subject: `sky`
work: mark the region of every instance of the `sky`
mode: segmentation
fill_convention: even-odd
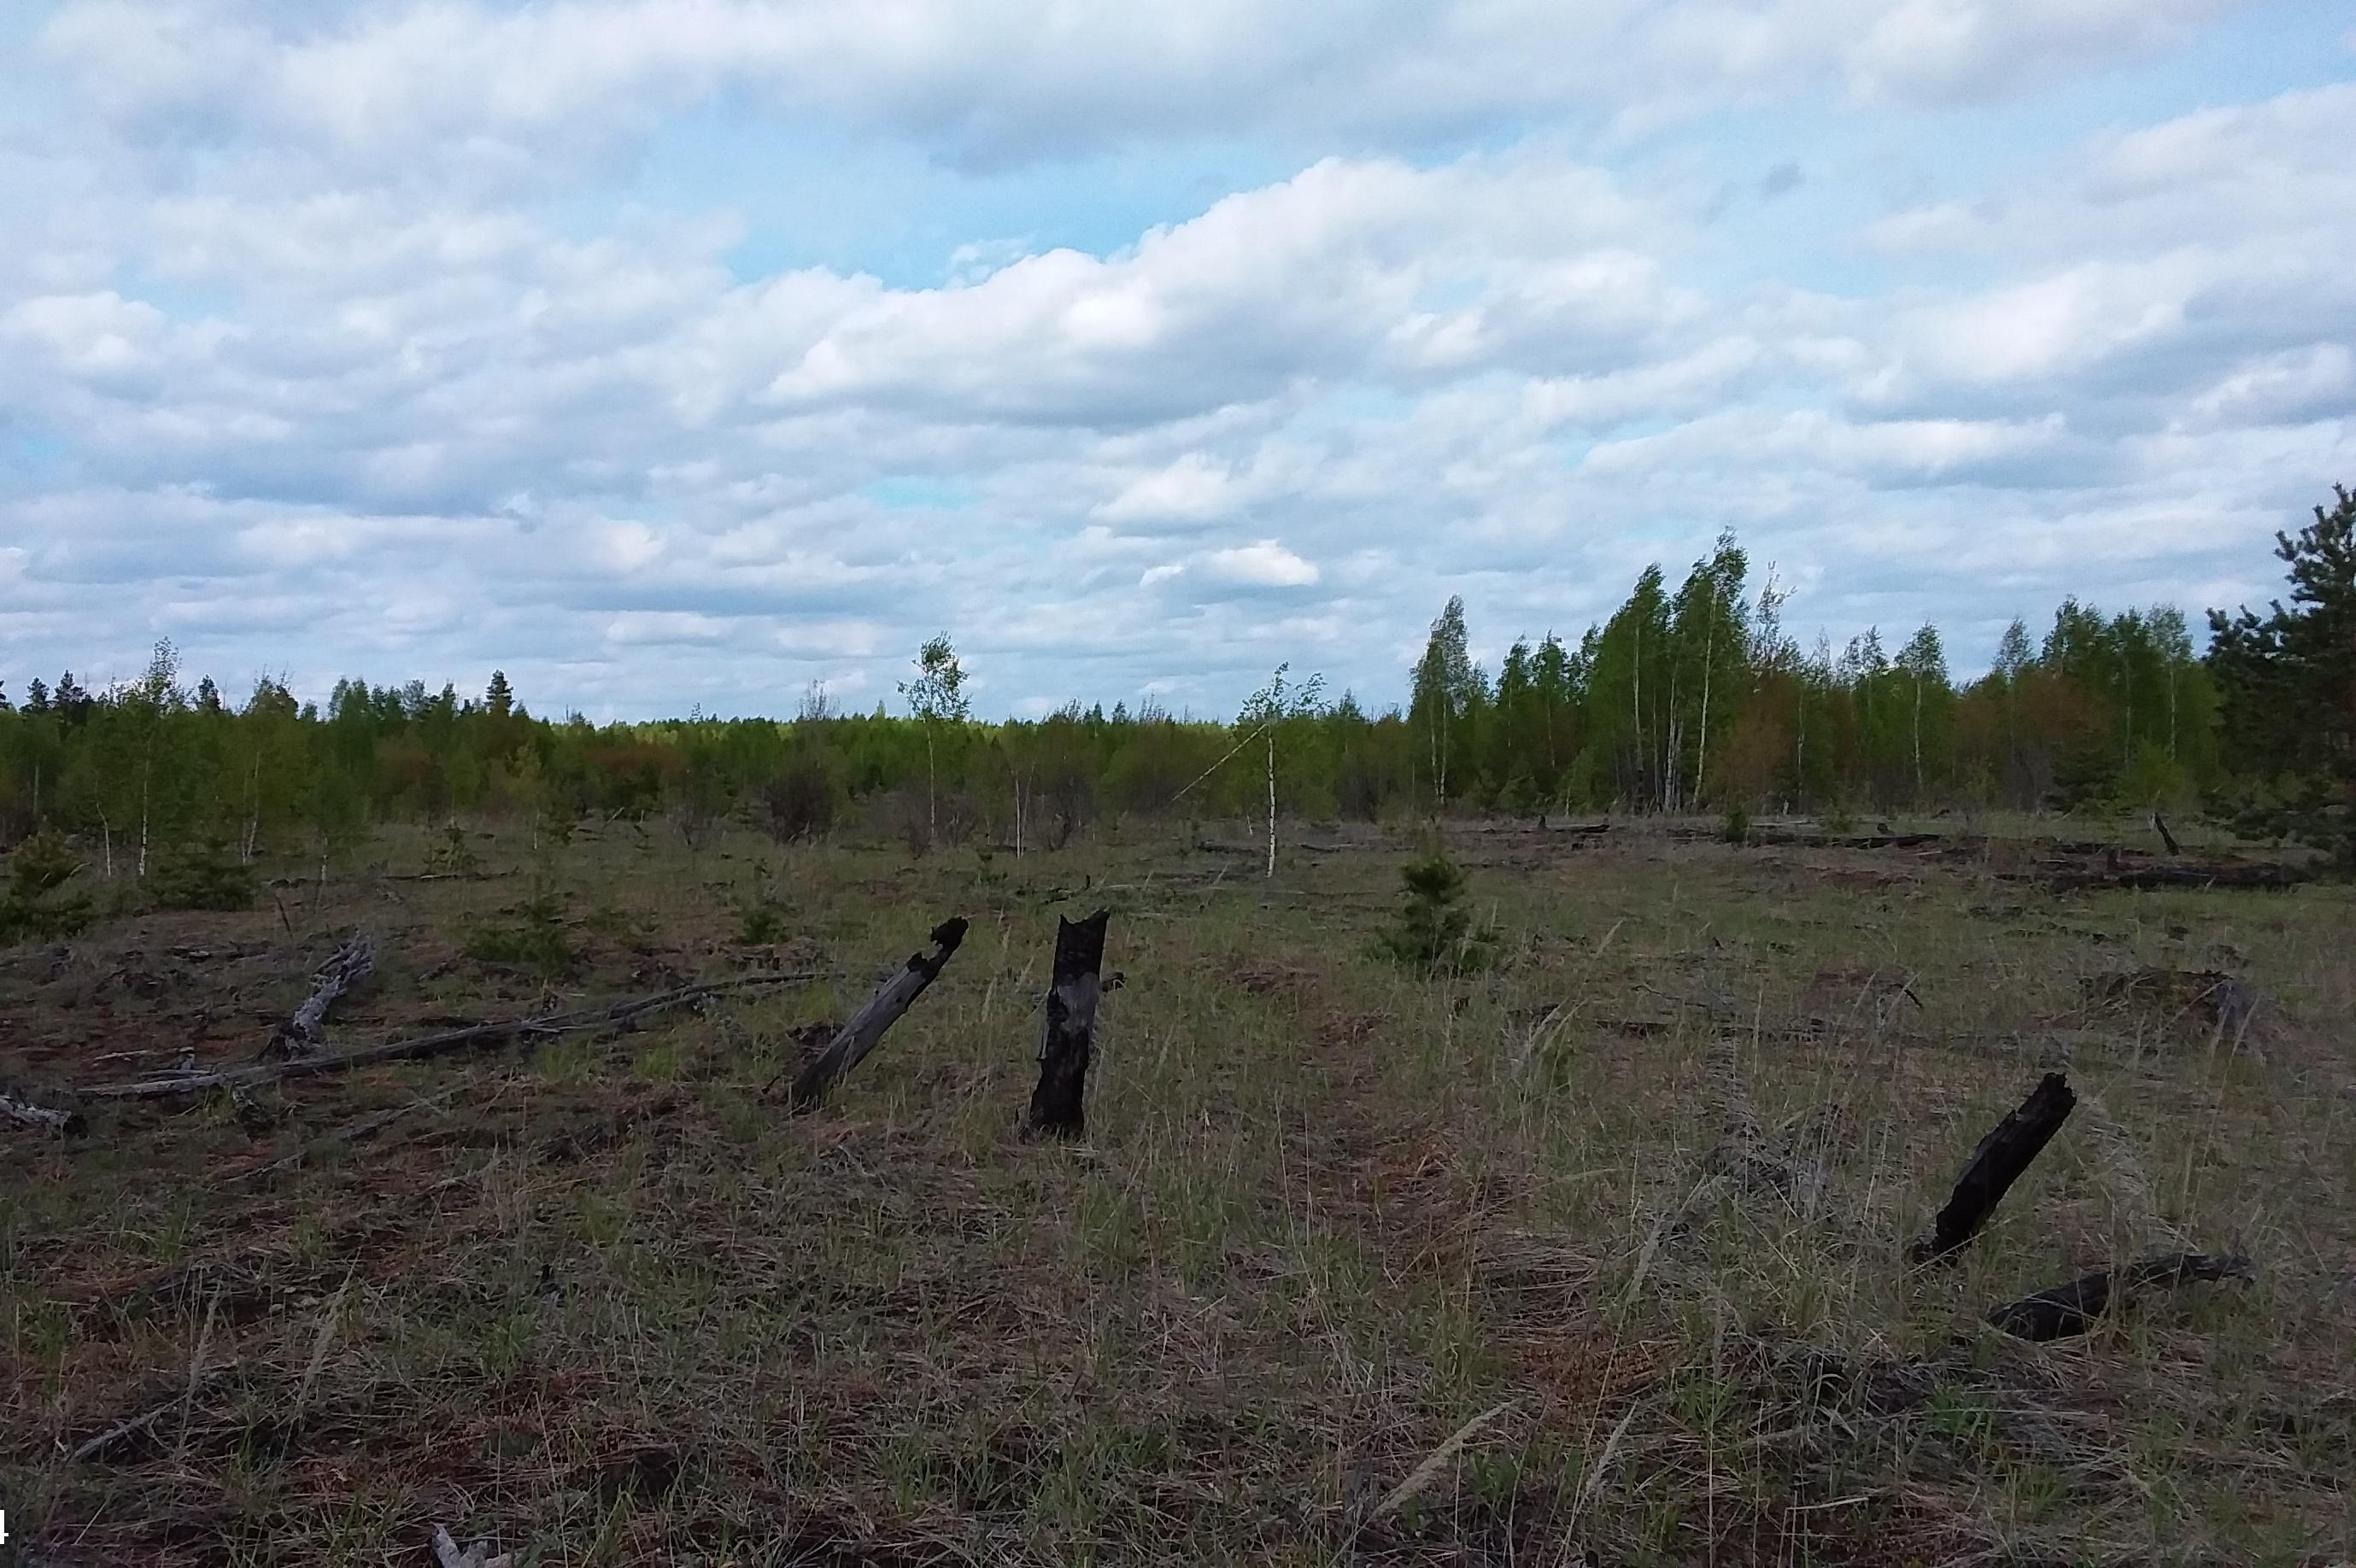
[[[2279,592],[2272,538],[2356,474],[2356,14],[2344,0],[1194,0],[1167,6],[1017,0],[5,0],[0,43],[0,681],[130,678],[160,636],[235,697],[266,674],[317,698],[340,676],[479,688],[501,667],[533,709],[608,719],[791,711],[812,680],[852,709],[890,701],[926,635],[952,636],[979,715],[1036,715],[1071,698],[1227,717],[1280,662],[1387,706],[1451,593],[1490,668],[1517,635],[1578,637],[1655,560],[1676,577],[1731,528],[1804,640],[1939,623],[1959,676],[1980,668],[2012,615],[2041,628],[2062,598],[2202,610]]]

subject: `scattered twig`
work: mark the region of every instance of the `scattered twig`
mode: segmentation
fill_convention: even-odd
[[[208,1382],[233,1368],[235,1361],[228,1361],[199,1369],[192,1369],[189,1383],[164,1403],[85,1441],[72,1451],[66,1462],[77,1464],[102,1457],[120,1443],[152,1427],[162,1417],[187,1403],[202,1383]]]

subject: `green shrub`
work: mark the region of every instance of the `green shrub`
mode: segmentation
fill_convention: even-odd
[[[767,946],[783,940],[788,931],[786,913],[782,907],[764,898],[748,905],[742,912],[737,937],[738,944],[747,946]]]
[[[1474,929],[1471,911],[1462,906],[1465,887],[1462,872],[1442,855],[1437,852],[1402,868],[1403,902],[1398,924],[1378,940],[1380,952],[1403,965],[1428,973],[1463,973],[1483,968],[1493,962],[1499,935],[1492,929]]]
[[[157,908],[175,910],[240,911],[252,907],[258,895],[258,883],[252,868],[235,858],[224,844],[215,840],[161,857],[148,881],[148,893]]]
[[[521,965],[549,982],[570,971],[578,955],[571,940],[560,901],[552,891],[542,886],[519,908],[515,923],[477,927],[469,936],[464,948],[469,957],[483,963]]]
[[[1751,818],[1747,805],[1738,799],[1728,807],[1722,832],[1725,842],[1735,845],[1746,845],[1751,840]]]

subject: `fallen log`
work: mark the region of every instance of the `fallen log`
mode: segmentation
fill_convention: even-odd
[[[266,1059],[306,1055],[318,1050],[323,1042],[323,1026],[330,1009],[373,972],[375,958],[373,944],[365,933],[354,933],[315,975],[313,990],[285,1021],[276,1027],[260,1053]]]
[[[2008,1334],[2040,1343],[2087,1333],[2110,1310],[2151,1289],[2199,1281],[2249,1280],[2254,1271],[2246,1254],[2231,1253],[2222,1254],[2178,1253],[2149,1256],[2120,1271],[2095,1270],[2066,1284],[1992,1308],[1985,1320]]]
[[[933,981],[960,944],[969,926],[964,917],[953,917],[936,927],[930,934],[933,952],[913,954],[843,1027],[824,1050],[800,1071],[790,1089],[789,1103],[795,1111],[809,1111],[819,1105],[835,1083],[873,1050],[886,1031]],[[783,1074],[783,1070],[764,1087],[765,1094]]]
[[[0,1090],[0,1115],[27,1125],[39,1126],[65,1136],[79,1136],[88,1132],[86,1119],[79,1110],[52,1108],[35,1102],[11,1091]]]
[[[2061,1127],[2076,1103],[2063,1073],[2047,1073],[2028,1098],[1979,1142],[1946,1204],[1936,1217],[1933,1232],[1910,1243],[1909,1259],[1916,1266],[1946,1261],[1976,1235],[2008,1189]]]
[[[1023,1128],[1024,1136],[1076,1138],[1085,1135],[1085,1074],[1091,1060],[1095,1016],[1102,987],[1099,982],[1109,911],[1101,909],[1078,923],[1059,919],[1038,1057],[1040,1074]]]
[[[2040,882],[2057,892],[2097,890],[2153,891],[2178,889],[2196,891],[2219,890],[2284,891],[2313,880],[2312,874],[2301,868],[2270,863],[2233,862],[2211,865],[2068,866],[2001,873],[2005,880]]]
[[[79,1092],[84,1098],[115,1100],[161,1098],[199,1093],[215,1089],[244,1089],[294,1077],[338,1072],[385,1061],[417,1059],[477,1048],[519,1038],[539,1038],[612,1029],[642,1017],[734,990],[813,982],[824,976],[813,972],[749,976],[697,984],[657,995],[566,1014],[483,1022],[403,1040],[238,1069],[184,1073],[123,1083],[94,1086]]]

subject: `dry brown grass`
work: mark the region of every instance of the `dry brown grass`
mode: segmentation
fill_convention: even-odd
[[[73,945],[0,954],[0,1078],[82,1083],[250,1052],[352,926],[377,935],[385,974],[330,1026],[348,1042],[776,964],[834,977],[807,992],[714,1003],[632,1033],[304,1081],[237,1100],[105,1108],[79,1145],[0,1128],[0,1496],[16,1549],[47,1563],[423,1563],[434,1523],[538,1563],[2324,1562],[2354,1554],[2356,1169],[2348,892],[2050,896],[1996,878],[2007,857],[1730,847],[1665,833],[1457,832],[1479,912],[1505,936],[1494,974],[1427,982],[1371,957],[1408,846],[1327,829],[1270,884],[1149,827],[1022,860],[870,848],[777,853],[740,836],[690,858],[675,839],[614,826],[550,866],[577,961],[550,976],[467,957],[471,932],[521,917],[525,839],[487,837],[479,881],[344,880],[312,912],[139,918]],[[1087,1146],[1019,1142],[1055,913],[1102,900],[1116,910]],[[2257,1283],[2158,1296],[2079,1342],[2032,1348],[1982,1329],[1981,1309],[2159,1240],[2250,1251]],[[1900,1257],[1984,1129],[2061,1061],[2088,1099],[1956,1269],[1909,1274]],[[975,928],[938,983],[818,1117],[788,1118],[757,1089],[952,912]],[[2106,975],[2230,968],[2276,1015],[2259,1055],[2179,1009],[2096,1005]],[[787,930],[774,950],[734,944],[760,865]],[[156,1419],[79,1464],[74,1446],[149,1410]],[[425,845],[389,836],[377,849],[395,873],[422,868]]]

